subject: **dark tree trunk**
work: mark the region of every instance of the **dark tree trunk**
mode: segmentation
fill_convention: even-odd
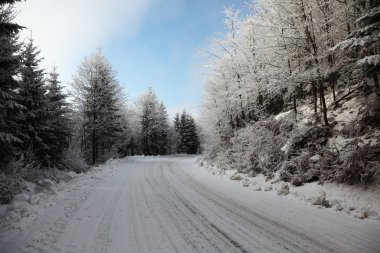
[[[104,162],[105,156],[105,144],[103,140],[102,145],[102,159]]]
[[[317,112],[317,98],[318,100],[317,93],[317,88],[315,82],[312,82],[312,89],[313,95],[314,111],[315,115]]]
[[[324,94],[324,87],[322,83],[320,83],[319,88],[320,95],[320,99],[322,104],[322,108],[321,108],[323,116],[324,123],[327,127],[329,125],[327,115],[327,108],[325,99]]]
[[[299,87],[300,91],[300,95],[299,93],[301,99],[303,99],[304,98],[303,85],[301,82]]]
[[[95,125],[96,121],[96,116],[95,107],[93,110],[93,124],[95,124],[91,127],[93,127],[92,132],[92,164],[95,165],[97,157],[97,153],[96,150],[97,146],[96,133]]]
[[[333,96],[333,100],[336,101],[335,85],[335,80],[332,80],[331,84],[332,88]]]
[[[96,161],[96,136],[95,129],[93,129],[92,132],[92,164],[95,165]]]
[[[295,115],[296,120],[297,118],[297,105],[296,100],[296,96],[294,93],[293,98],[293,107]]]

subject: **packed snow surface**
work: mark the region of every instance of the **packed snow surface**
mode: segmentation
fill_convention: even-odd
[[[69,184],[60,187],[48,186],[57,192],[53,194],[45,194],[39,198],[25,195],[18,196],[5,212],[0,229],[0,252],[8,253],[25,252],[62,252],[67,253],[86,252],[90,253],[103,252],[267,252],[380,252],[380,224],[379,220],[359,219],[328,209],[319,208],[263,191],[256,191],[225,178],[214,176],[195,164],[196,156],[164,156],[151,158],[131,158],[109,161],[106,165],[96,168],[91,172],[77,177]]]

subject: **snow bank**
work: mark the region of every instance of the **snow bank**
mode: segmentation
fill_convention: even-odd
[[[220,171],[216,166],[209,166],[207,162],[203,161],[198,163],[205,170],[212,174],[217,176],[231,179],[244,187],[248,187],[255,191],[262,191],[268,194],[273,194],[280,195],[286,198],[290,198],[297,201],[301,201],[307,204],[316,206],[320,208],[327,208],[361,219],[367,219],[380,220],[380,184],[376,184],[366,188],[333,183],[318,184],[317,182],[307,183],[302,186],[296,187],[278,180],[278,174],[272,179],[268,180],[264,175],[260,174],[255,177],[250,177],[246,174],[236,172],[236,170],[224,171]]]
[[[65,195],[65,193],[84,186],[89,183],[93,184],[99,181],[104,177],[104,173],[110,173],[115,167],[119,165],[122,159],[109,159],[105,164],[93,167],[85,174],[80,172],[79,174],[72,172],[67,173],[73,179],[69,182],[62,182],[58,184],[51,180],[47,179],[39,180],[36,184],[31,182],[23,181],[24,189],[23,193],[14,196],[10,204],[6,205],[0,205],[0,226],[2,226],[4,231],[9,231],[13,229],[22,229],[30,223],[36,215],[41,215],[47,207],[59,202],[61,197]],[[92,180],[88,180],[89,177]]]

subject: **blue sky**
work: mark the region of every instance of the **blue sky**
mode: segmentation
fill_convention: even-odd
[[[241,0],[119,0],[97,1],[83,0],[79,1],[71,0],[31,0],[17,5],[20,12],[17,18],[19,23],[28,27],[28,31],[23,32],[29,36],[31,29],[36,43],[40,46],[44,60],[44,67],[48,69],[54,64],[58,67],[63,83],[67,84],[71,82],[71,77],[84,57],[90,54],[100,47],[103,51],[117,72],[119,81],[125,88],[130,102],[143,93],[148,87],[152,87],[157,94],[158,98],[164,102],[170,115],[185,108],[196,114],[201,103],[202,85],[204,81],[202,74],[203,70],[200,66],[203,60],[200,54],[201,49],[206,49],[211,36],[224,32],[223,13],[224,7],[234,6],[241,9],[247,1]]]

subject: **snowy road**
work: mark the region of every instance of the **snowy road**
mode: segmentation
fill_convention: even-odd
[[[194,165],[194,157],[159,157],[153,158],[115,161],[105,170],[83,176],[80,180],[75,181],[70,188],[60,193],[54,202],[25,227],[2,234],[0,241],[0,252],[63,252],[67,253],[92,252],[253,252],[380,252],[380,221],[356,219],[332,210],[321,209],[271,193],[254,191],[250,188],[244,188],[239,184],[210,174]]]

